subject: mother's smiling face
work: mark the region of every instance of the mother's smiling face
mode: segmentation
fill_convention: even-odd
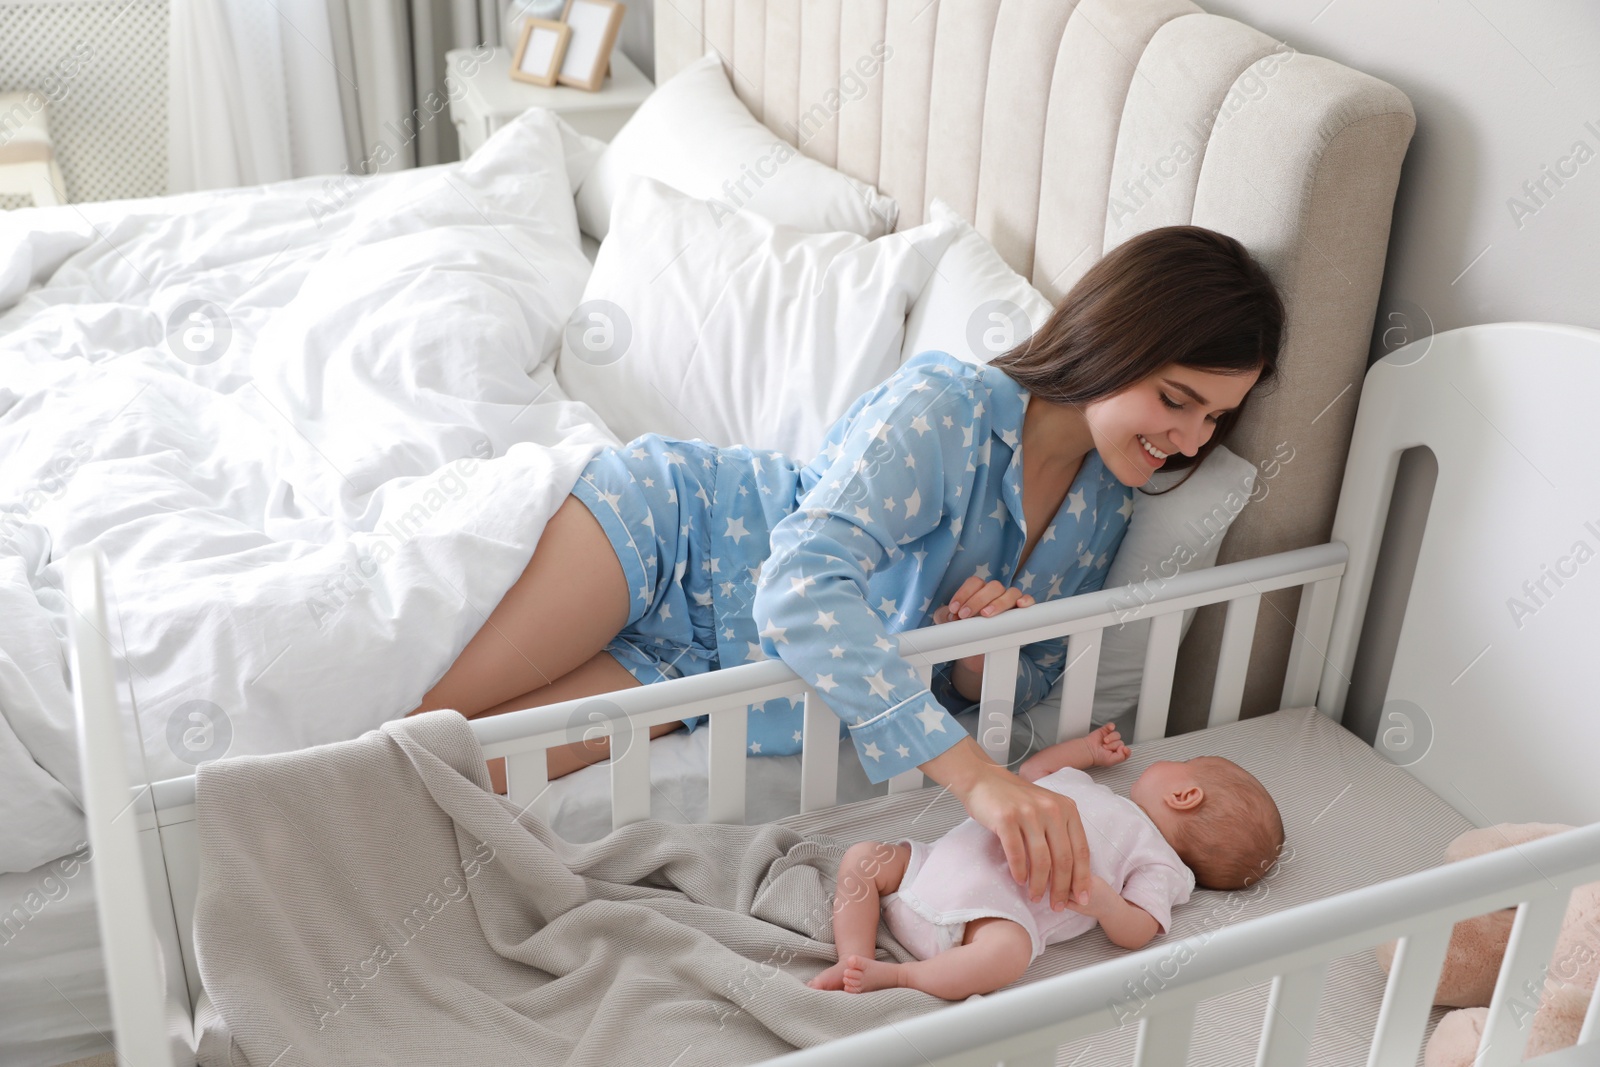
[[[1239,406],[1261,375],[1259,370],[1242,373],[1217,373],[1173,363],[1166,366],[1120,392],[1082,406],[1096,449],[1109,471],[1126,486],[1140,487],[1175,454],[1193,458],[1212,436],[1220,418]]]

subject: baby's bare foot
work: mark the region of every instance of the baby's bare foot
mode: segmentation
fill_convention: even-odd
[[[830,967],[816,976],[807,983],[812,989],[837,991],[843,989],[843,980],[846,967],[846,963],[842,961]]]
[[[902,969],[900,964],[884,962],[853,954],[844,961],[843,987],[846,992],[859,993],[899,987]]]

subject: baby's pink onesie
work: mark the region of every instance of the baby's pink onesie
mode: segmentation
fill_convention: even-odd
[[[891,933],[920,960],[961,944],[966,921],[989,916],[1005,917],[1022,925],[1032,938],[1034,959],[1048,945],[1075,937],[1096,925],[1095,919],[1070,910],[1052,911],[1048,891],[1040,902],[1029,901],[1026,888],[1013,879],[997,835],[969,818],[931,845],[909,840],[912,856],[898,891],[883,898],[883,917]],[[1038,780],[1036,784],[1074,799],[1087,834],[1092,872],[1159,921],[1161,934],[1169,930],[1171,908],[1188,900],[1195,884],[1194,876],[1141,808],[1078,770],[1066,767]]]

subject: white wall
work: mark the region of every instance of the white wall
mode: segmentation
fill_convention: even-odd
[[[1200,0],[1207,10],[1241,20],[1310,54],[1322,55],[1381,78],[1407,93],[1417,113],[1417,131],[1404,164],[1375,336],[1375,355],[1382,355],[1385,328],[1430,320],[1436,332],[1473,323],[1538,319],[1600,328],[1600,7],[1591,0],[1219,0]],[[1524,182],[1544,185],[1536,201],[1524,188]],[[1570,176],[1546,177],[1563,162]],[[1400,340],[1405,329],[1394,329],[1387,340]],[[1513,215],[1513,198],[1527,206]]]
[[[166,190],[168,0],[87,0],[71,4],[50,0],[0,0],[0,92],[34,91],[34,108],[41,99],[70,202],[162,195]]]
[[[642,73],[654,81],[654,19],[653,0],[627,0],[626,9],[617,45]],[[679,17],[669,7],[664,12],[671,17]]]

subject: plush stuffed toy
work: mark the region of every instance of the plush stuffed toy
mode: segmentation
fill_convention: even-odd
[[[1470,1067],[1475,1058],[1486,1022],[1495,984],[1507,946],[1516,909],[1510,908],[1455,924],[1435,998],[1436,1005],[1462,1008],[1442,1018],[1426,1047],[1425,1067]],[[1600,886],[1599,882],[1578,887],[1572,894],[1533,1021],[1525,1057],[1530,1058],[1574,1045],[1600,971]],[[1447,863],[1524,843],[1572,828],[1557,824],[1505,824],[1463,833],[1446,850]],[[1387,972],[1393,961],[1395,941],[1378,947],[1378,960]]]

